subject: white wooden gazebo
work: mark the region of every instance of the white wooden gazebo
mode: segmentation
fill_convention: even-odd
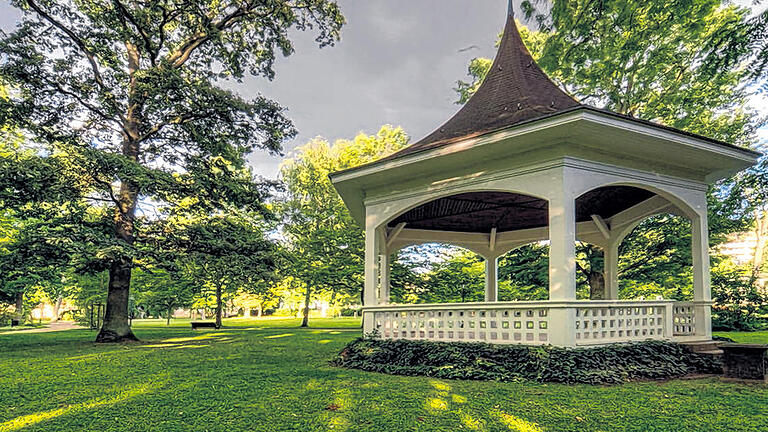
[[[683,341],[711,341],[711,305],[706,193],[708,184],[755,164],[758,152],[578,103],[553,83],[537,66],[522,42],[510,10],[497,57],[484,83],[461,110],[434,133],[398,153],[367,165],[333,174],[331,178],[354,218],[365,228],[364,334],[377,330],[382,338],[574,346],[657,339]],[[693,302],[678,302],[670,300],[626,301],[618,299],[618,248],[622,240],[642,221],[659,213],[671,213],[688,218],[692,224]],[[449,243],[469,249],[486,258],[485,302],[479,303],[398,305],[390,303],[389,273],[391,256],[403,247],[423,243]],[[498,302],[497,258],[516,247],[549,240],[549,301]],[[604,300],[576,300],[575,243],[577,239],[599,246],[604,250],[606,291]]]

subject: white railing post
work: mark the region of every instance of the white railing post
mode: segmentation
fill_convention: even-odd
[[[665,305],[664,335],[665,339],[672,340],[674,337],[674,330],[675,326],[674,321],[674,302],[670,302]]]

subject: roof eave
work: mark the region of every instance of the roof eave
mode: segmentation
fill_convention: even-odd
[[[602,117],[621,123],[636,126],[635,128],[646,128],[645,132],[654,131],[664,135],[665,139],[698,144],[711,150],[710,146],[720,147],[724,154],[740,159],[751,165],[763,154],[756,151],[680,130],[585,105],[581,105],[570,109],[493,131],[489,131],[473,136],[449,141],[439,146],[389,158],[384,158],[365,165],[332,173],[328,176],[334,184],[364,176],[379,167],[389,164],[391,168],[399,167],[439,156],[446,153],[446,148],[454,147],[465,147],[468,140],[475,141],[474,146],[497,141],[551,126],[566,121],[572,121],[581,119],[597,121]]]

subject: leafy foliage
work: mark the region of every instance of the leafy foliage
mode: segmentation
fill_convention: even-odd
[[[766,327],[766,322],[759,314],[768,312],[768,290],[764,287],[759,287],[751,277],[751,271],[747,268],[740,268],[734,265],[729,261],[723,261],[718,264],[713,273],[712,282],[713,298],[714,302],[712,327],[717,330],[746,331],[755,331]]]
[[[280,254],[275,244],[267,239],[263,231],[265,224],[259,224],[254,216],[229,214],[220,216],[206,217],[190,217],[170,218],[162,231],[169,233],[161,239],[165,244],[157,244],[156,248],[167,252],[167,257],[175,257],[177,261],[160,258],[158,262],[175,273],[181,273],[192,279],[191,285],[194,293],[200,295],[210,294],[216,297],[216,323],[220,328],[225,294],[232,297],[242,290],[254,292],[264,291],[268,285],[275,280]]]
[[[139,240],[143,227],[137,212],[147,200],[169,205],[182,205],[190,198],[210,214],[227,211],[231,207],[258,211],[264,208],[265,195],[245,163],[246,154],[258,149],[279,153],[283,141],[297,133],[280,105],[260,95],[249,101],[224,87],[224,80],[241,80],[246,74],[273,78],[276,55],[293,53],[289,30],[315,30],[320,47],[334,43],[344,21],[336,3],[330,0],[208,1],[169,2],[165,0],[96,2],[20,0],[12,2],[25,13],[14,31],[0,39],[3,62],[0,66],[0,82],[9,89],[8,97],[0,99],[0,124],[43,146],[47,152],[67,154],[76,184],[87,185],[87,197],[106,203],[109,217],[103,219],[112,235],[93,239],[111,273],[104,325],[96,340],[113,341],[133,339],[128,322],[128,303],[132,267],[142,253]]]
[[[509,381],[522,379],[549,382],[604,384],[614,384],[637,379],[665,379],[693,373],[721,373],[721,365],[710,356],[697,354],[678,344],[656,341],[592,348],[565,349],[548,346],[535,347],[519,345],[498,345],[478,343],[455,343],[420,341],[368,339],[360,338],[348,344],[334,360],[334,364],[344,367],[400,375],[418,375],[449,379],[467,379]]]
[[[362,230],[351,217],[346,207],[331,183],[328,175],[334,172],[365,164],[398,151],[407,145],[408,137],[402,129],[384,125],[377,134],[371,136],[360,134],[352,140],[339,140],[332,144],[322,139],[316,139],[297,149],[294,157],[286,160],[281,169],[281,174],[287,190],[278,207],[284,224],[283,228],[287,243],[290,266],[286,273],[304,283],[306,292],[305,314],[307,314],[312,289],[332,293],[340,298],[344,296],[357,298],[362,292],[364,247]]]

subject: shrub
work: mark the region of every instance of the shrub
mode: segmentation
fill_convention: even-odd
[[[712,275],[712,290],[714,303],[712,318],[712,325],[714,330],[736,331],[753,331],[766,328],[766,320],[759,315],[768,303],[768,292],[757,284],[755,279],[749,275],[749,269],[736,266],[729,261],[723,261],[713,268]]]
[[[711,356],[694,353],[683,345],[659,341],[613,345],[601,347],[571,349],[546,346],[500,345],[480,343],[456,343],[421,341],[369,339],[359,338],[348,344],[332,362],[337,366],[396,375],[427,376],[436,378],[510,381],[523,379],[544,382],[604,384],[614,384],[632,380],[673,378],[696,373],[722,373],[722,365]]]

